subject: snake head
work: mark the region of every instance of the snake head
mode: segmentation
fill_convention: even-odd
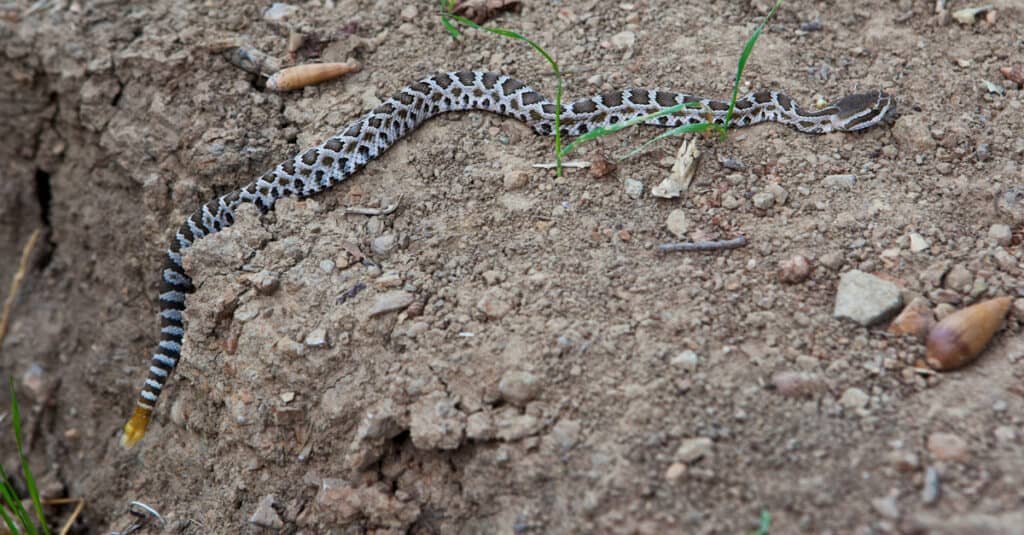
[[[835,131],[855,131],[862,130],[883,122],[889,124],[896,119],[896,103],[894,98],[882,91],[849,95],[837,101],[831,107],[836,109],[833,127]]]

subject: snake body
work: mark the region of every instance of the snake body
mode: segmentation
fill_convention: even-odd
[[[191,214],[175,234],[166,253],[159,298],[161,334],[132,417],[125,425],[122,444],[128,448],[142,438],[160,393],[179,360],[185,329],[183,314],[186,295],[194,291],[191,279],[182,268],[182,252],[197,240],[232,225],[236,208],[243,203],[254,203],[262,212],[272,209],[278,199],[292,195],[303,198],[323,191],[349,178],[407,134],[432,117],[451,111],[481,110],[519,119],[543,136],[555,133],[555,104],[520,81],[504,74],[478,71],[458,71],[431,75],[407,86],[327,140],[284,161],[248,185],[209,201]],[[648,125],[673,127],[710,121],[724,125],[729,103],[675,92],[640,89],[627,89],[584,98],[563,105],[559,125],[564,136],[577,136],[598,128],[622,122],[684,103],[696,103],[677,112],[646,121]],[[891,117],[895,102],[883,92],[850,95],[814,112],[802,110],[793,99],[779,92],[755,92],[738,99],[730,126],[747,126],[768,121],[787,124],[802,132],[818,134],[866,129]]]

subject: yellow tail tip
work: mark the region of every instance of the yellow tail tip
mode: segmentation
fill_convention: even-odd
[[[151,410],[136,406],[133,414],[129,420],[125,425],[121,439],[121,444],[123,448],[128,449],[132,447],[144,437],[148,423],[150,418]]]

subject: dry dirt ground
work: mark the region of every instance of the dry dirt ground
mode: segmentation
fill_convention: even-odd
[[[514,74],[550,95],[556,84],[545,63],[526,46],[472,30],[456,43],[443,31],[434,2],[309,1],[279,23],[263,17],[269,2],[18,2],[4,5],[0,22],[0,158],[0,277],[5,287],[31,230],[45,226],[0,356],[0,375],[14,377],[29,430],[30,457],[46,493],[88,500],[76,532],[125,531],[136,521],[127,505],[137,499],[160,512],[173,533],[752,533],[766,511],[774,533],[1024,533],[1024,352],[1020,224],[992,201],[1024,180],[1024,93],[998,70],[1024,61],[1024,8],[1015,0],[992,0],[996,12],[969,25],[936,16],[934,0],[787,1],[757,45],[742,89],[781,89],[804,103],[880,88],[899,97],[897,124],[857,134],[810,136],[776,124],[735,131],[725,140],[698,138],[703,154],[696,181],[682,199],[657,199],[647,192],[665,177],[677,141],[665,142],[600,179],[576,169],[559,178],[530,164],[552,160],[552,142],[511,119],[471,112],[434,119],[341,186],[304,202],[284,201],[269,215],[245,211],[233,228],[198,243],[186,260],[199,290],[190,296],[185,354],[162,399],[148,437],[132,451],[119,448],[120,430],[133,405],[157,331],[156,294],[161,251],[185,216],[212,196],[238,187],[302,148],[318,143],[404,84],[441,69],[482,68]],[[565,70],[568,99],[631,85],[675,89],[718,98],[728,95],[739,51],[768,7],[767,1],[524,1],[521,13],[503,13],[495,22],[521,31],[551,49]],[[919,341],[832,317],[838,279],[854,268],[900,284],[905,303],[918,296],[940,313],[998,294],[1017,298],[1004,330],[977,363],[940,376],[918,370],[924,351]],[[234,42],[284,61],[361,61],[361,73],[296,92],[277,95],[226,59],[225,44]],[[688,239],[748,238],[746,248],[709,254],[658,254],[655,245],[673,240],[665,221],[676,208],[685,211]],[[586,145],[574,158],[621,153],[657,132],[647,127]],[[797,254],[810,259],[811,275],[794,285],[779,282],[779,264]],[[8,417],[0,425],[0,463],[16,472]],[[346,206],[399,206],[384,216],[346,215]],[[411,299],[408,308],[372,315],[380,301]],[[626,180],[643,181],[642,196],[627,195]],[[301,47],[289,54],[289,34],[305,36]],[[1011,225],[1015,238],[991,233],[998,224]]]

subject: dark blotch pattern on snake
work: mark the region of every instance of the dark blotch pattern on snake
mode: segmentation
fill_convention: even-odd
[[[429,118],[448,111],[483,110],[521,120],[543,136],[555,133],[555,104],[518,80],[496,72],[460,71],[433,75],[409,85],[323,143],[293,156],[243,188],[213,199],[195,211],[176,232],[163,267],[160,294],[160,337],[133,415],[124,428],[122,444],[129,448],[143,437],[158,397],[180,358],[184,329],[185,296],[194,290],[191,280],[182,267],[181,253],[199,239],[230,226],[234,220],[234,210],[242,203],[253,203],[263,211],[271,210],[278,199],[292,195],[303,198],[323,191],[347,179]],[[560,124],[564,136],[575,136],[684,103],[697,103],[676,113],[649,120],[647,124],[669,127],[712,121],[724,125],[729,103],[674,92],[640,89],[629,89],[577,100],[563,105]],[[891,118],[895,102],[882,92],[851,95],[818,110],[804,112],[792,98],[777,92],[756,92],[738,99],[730,127],[742,127],[768,121],[783,123],[805,133],[822,134],[831,132],[863,130]]]

